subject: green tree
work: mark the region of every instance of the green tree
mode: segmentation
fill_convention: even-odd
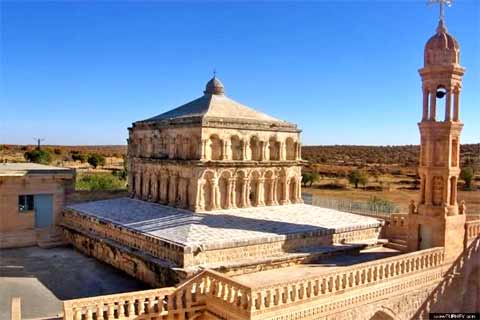
[[[101,155],[97,154],[90,154],[88,157],[87,162],[96,169],[98,166],[102,166],[105,165],[105,157]]]
[[[85,163],[87,159],[86,155],[77,151],[72,151],[71,154],[72,160],[75,161],[80,161],[81,163]]]
[[[368,174],[364,171],[356,169],[355,169],[348,174],[348,179],[349,183],[354,185],[355,187],[355,189],[357,189],[359,184],[363,185],[365,188],[365,186],[368,182]]]
[[[302,182],[304,186],[307,186],[312,187],[313,183],[317,182],[320,180],[320,176],[318,173],[314,172],[310,173],[311,172],[306,172],[302,173]]]
[[[474,177],[474,171],[472,167],[466,167],[461,170],[460,177],[464,182],[465,184],[465,189],[470,190],[471,190],[472,186],[472,182]]]
[[[35,163],[43,164],[47,164],[51,163],[52,159],[52,156],[50,152],[46,150],[39,149],[35,149],[35,150],[28,151],[24,153],[24,157],[27,161]]]

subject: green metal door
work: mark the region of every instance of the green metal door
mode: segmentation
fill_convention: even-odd
[[[53,196],[50,194],[42,194],[40,195],[35,195],[34,198],[35,222],[35,228],[45,228],[51,226],[53,223]]]

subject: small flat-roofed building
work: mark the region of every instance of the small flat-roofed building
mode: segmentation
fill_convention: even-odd
[[[64,206],[66,194],[74,190],[74,181],[75,173],[74,169],[56,167],[30,163],[0,163],[0,248],[17,247],[41,244],[45,245],[54,244],[58,240],[55,226],[59,223],[62,207]]]

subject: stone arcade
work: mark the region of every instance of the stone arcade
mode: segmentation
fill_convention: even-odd
[[[207,84],[203,96],[173,110],[147,120],[135,122],[130,130],[128,157],[130,165],[129,190],[133,197],[196,211],[278,205],[301,203],[300,185],[301,181],[300,130],[293,124],[279,120],[244,106],[226,96],[222,83],[215,76]]]

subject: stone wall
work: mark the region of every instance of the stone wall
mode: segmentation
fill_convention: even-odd
[[[74,179],[72,174],[29,174],[21,176],[0,176],[0,248],[26,246],[35,244],[35,214],[34,210],[30,211],[20,212],[19,209],[18,196],[23,195],[48,194],[53,194],[53,222],[55,226],[60,222],[62,209],[65,201],[65,194],[71,191]]]

